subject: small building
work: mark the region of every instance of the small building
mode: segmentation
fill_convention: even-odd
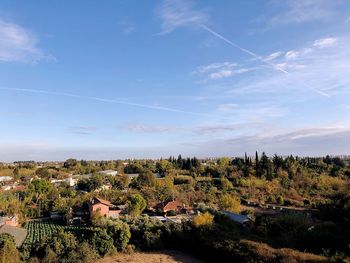
[[[0,176],[0,182],[6,182],[14,180],[13,179],[13,177],[9,176]]]
[[[5,217],[0,217],[0,226],[5,225],[14,226],[18,226],[18,220],[17,216],[3,216]]]
[[[26,189],[26,186],[22,185],[20,185],[16,182],[14,183],[6,184],[0,187],[4,191],[14,191],[14,192],[18,191],[22,191]]]
[[[4,191],[8,191],[12,189],[12,186],[10,185],[5,185],[1,186],[1,189]]]
[[[118,173],[118,171],[112,170],[103,170],[105,171],[101,171],[98,173],[105,175],[116,176]]]
[[[110,184],[105,184],[100,187],[96,189],[95,188],[95,192],[99,192],[104,190],[108,190],[112,189],[112,185]]]
[[[224,213],[230,220],[240,224],[243,225],[248,225],[254,222],[254,221],[250,216],[246,215],[237,214],[232,212],[227,211],[223,211],[223,215]]]
[[[154,207],[154,210],[162,211],[163,213],[167,213],[171,211],[173,211],[177,214],[186,214],[192,212],[192,208],[181,202],[177,200],[173,200],[171,201],[165,202],[158,204]]]
[[[57,187],[64,183],[65,183],[71,187],[74,187],[77,183],[78,180],[73,178],[72,177],[71,175],[70,177],[63,179],[52,179],[49,181]]]
[[[120,214],[124,214],[127,208],[123,205],[118,206],[113,204],[106,200],[104,200],[100,198],[95,197],[89,200],[89,209],[90,215],[91,217],[94,213],[98,213],[101,215],[105,217],[118,218]]]

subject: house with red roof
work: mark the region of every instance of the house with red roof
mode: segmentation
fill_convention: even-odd
[[[169,211],[173,211],[177,214],[186,214],[192,212],[192,208],[181,202],[177,200],[171,200],[173,201],[169,201],[158,204],[154,207],[154,209],[159,211],[159,210],[166,214],[167,213],[171,212]]]
[[[126,209],[125,210],[125,205],[118,205],[120,206],[115,205],[108,201],[100,198],[94,197],[90,199],[89,204],[89,209],[90,215],[91,217],[94,213],[98,213],[103,216],[106,217],[118,218],[120,214],[124,214]]]

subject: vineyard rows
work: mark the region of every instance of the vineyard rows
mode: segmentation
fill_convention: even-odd
[[[36,242],[39,242],[42,238],[47,237],[49,237],[56,232],[61,229],[65,231],[71,232],[79,238],[86,232],[93,229],[91,227],[81,226],[69,226],[61,224],[57,222],[53,222],[48,220],[44,221],[30,221],[26,223],[25,228],[27,229],[28,233],[26,238],[24,242],[24,246],[25,245],[33,246]]]

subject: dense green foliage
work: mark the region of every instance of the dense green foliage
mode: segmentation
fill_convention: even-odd
[[[27,229],[28,233],[25,241],[23,245],[32,247],[38,242],[39,242],[45,237],[51,236],[55,233],[60,230],[64,230],[65,232],[69,232],[73,234],[78,237],[82,235],[86,235],[86,234],[93,229],[91,227],[66,225],[60,222],[51,221],[47,220],[45,221],[30,221],[26,223],[24,227]]]
[[[209,159],[185,158],[181,156],[157,160],[89,161],[70,159],[63,163],[48,163],[20,162],[13,164],[0,164],[0,175],[12,176],[22,188],[0,193],[0,209],[4,215],[16,215],[29,231],[28,236],[21,250],[22,258],[37,258],[45,262],[66,261],[71,257],[77,262],[82,262],[116,252],[130,250],[134,247],[141,249],[151,249],[168,248],[180,249],[214,262],[219,257],[228,261],[249,262],[314,262],[328,260],[345,260],[350,254],[350,168],[349,159],[329,156],[322,158],[268,156],[256,153],[255,157]],[[73,217],[72,210],[88,211],[88,200],[93,197],[99,197],[118,205],[126,205],[128,215],[115,220],[98,217],[84,221],[84,225],[77,226],[65,225]],[[191,221],[176,224],[171,222],[163,223],[140,213],[164,214],[152,209],[153,205],[175,199],[203,213]],[[232,222],[218,212],[222,210],[253,215],[256,221],[247,228]],[[63,222],[27,221],[29,219],[49,216],[52,211],[63,214]],[[78,182],[76,189],[63,182],[55,186],[50,180],[62,180],[72,175]],[[98,172],[108,169],[117,170],[118,176],[105,175]],[[284,211],[268,210],[266,204],[283,207]],[[62,242],[69,242],[69,247],[61,249]],[[246,207],[246,201],[254,202],[254,206]],[[174,216],[176,212],[172,210],[166,214]],[[139,173],[136,177],[131,177],[129,173]],[[299,251],[314,253],[318,255],[304,254]]]
[[[11,235],[4,233],[2,234],[0,234],[0,263],[16,263],[20,262],[19,252],[17,251],[14,239]]]

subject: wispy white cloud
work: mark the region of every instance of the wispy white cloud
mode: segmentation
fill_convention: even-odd
[[[212,123],[210,124],[203,125],[185,126],[159,125],[139,124],[130,124],[122,126],[119,128],[127,130],[131,132],[140,133],[163,134],[161,133],[168,134],[174,134],[178,135],[184,133],[191,134],[195,136],[205,136],[209,134],[211,135],[216,134],[235,132],[258,127],[255,123],[228,123],[224,124],[220,123]]]
[[[157,9],[159,15],[163,20],[163,30],[160,34],[168,33],[172,31],[176,28],[182,26],[199,26],[204,30],[235,48],[249,55],[254,59],[260,61],[275,70],[285,74],[290,74],[290,72],[286,70],[287,66],[282,67],[277,64],[272,63],[270,59],[264,59],[260,56],[254,52],[235,43],[223,35],[214,30],[206,25],[206,17],[203,12],[195,10],[191,4],[184,2],[180,0],[164,0],[162,5]],[[238,73],[243,73],[257,68],[250,69],[246,68],[236,71],[236,72],[229,69],[225,69],[209,74],[209,78],[214,79],[218,79],[230,77]],[[328,97],[329,95],[323,91],[321,91],[309,85],[305,81],[301,84],[305,87],[316,92],[320,95]]]
[[[230,62],[224,62],[220,63],[213,63],[208,65],[197,67],[197,69],[193,72],[195,73],[203,75],[212,80],[216,80],[230,77],[257,69],[256,67],[252,68],[244,68],[239,66],[238,64]]]
[[[274,52],[264,58],[262,58],[266,61],[271,61],[279,57],[284,53],[280,51],[276,51],[278,52]]]
[[[213,115],[197,112],[188,111],[174,108],[157,105],[131,102],[120,99],[115,99],[105,98],[75,94],[63,92],[50,91],[46,90],[32,89],[12,88],[8,88],[0,87],[0,90],[14,92],[42,94],[53,96],[58,96],[69,97],[79,99],[89,100],[96,101],[103,103],[107,103],[125,105],[133,107],[148,109],[160,111],[170,112],[190,115],[201,116],[213,117]]]
[[[320,21],[326,21],[334,17],[336,13],[336,8],[343,2],[338,0],[304,0],[302,1],[288,0],[286,1],[278,1],[274,2],[278,7],[282,8],[282,11],[278,10],[278,13],[267,19],[270,26],[276,26],[288,24],[297,24],[309,22]]]
[[[292,65],[284,64],[285,63],[280,64],[280,63],[277,64],[268,60],[265,59],[261,56],[252,51],[241,46],[233,42],[221,34],[203,24],[199,26],[211,34],[222,40],[231,46],[251,56],[253,60],[262,62],[263,63],[273,69],[290,77],[291,73],[291,72],[287,70],[289,67],[290,69]],[[311,85],[305,80],[299,82],[299,85],[302,86],[307,89],[315,92],[320,95],[326,97],[327,97],[331,96],[327,93]],[[293,65],[293,68],[298,68],[303,67],[303,65]],[[305,53],[309,53],[310,49],[305,49]]]
[[[255,129],[257,128],[257,124],[252,122],[250,123],[242,123],[224,124],[216,123],[198,126],[193,128],[193,132],[196,134],[205,136],[208,135],[217,135],[221,134],[226,133],[230,134],[238,132],[247,132],[248,130]]]
[[[120,127],[123,129],[125,129],[132,132],[143,133],[161,133],[178,132],[185,129],[184,127],[169,126],[163,125],[155,125],[137,124],[130,124],[126,125]]]
[[[238,105],[239,104],[229,103],[227,104],[220,104],[217,109],[217,111],[223,112],[227,112],[237,109]]]
[[[249,93],[267,93],[288,94],[294,91],[302,91],[303,93],[308,90],[313,90],[328,96],[328,97],[339,93],[349,92],[350,82],[350,77],[347,73],[350,66],[350,60],[348,59],[350,55],[350,42],[348,38],[342,37],[336,38],[324,38],[315,40],[311,44],[307,44],[299,49],[295,49],[285,52],[278,51],[280,55],[273,60],[275,66],[289,73],[282,75],[277,72],[266,70],[261,70],[259,75],[249,76],[240,82],[232,84],[236,87],[230,91],[234,93],[238,92]]]
[[[207,73],[208,71],[215,70],[219,70],[224,68],[225,69],[232,69],[238,65],[236,63],[228,62],[223,62],[221,63],[214,63],[207,65],[198,67],[196,71],[196,72],[203,73]]]
[[[303,138],[330,135],[341,132],[350,131],[349,128],[347,128],[343,126],[332,126],[330,127],[311,128],[301,129],[296,131],[281,135],[278,135],[282,138],[286,138],[291,140],[295,140]]]
[[[0,18],[0,62],[11,62],[32,63],[36,63],[42,60],[56,60],[53,56],[45,54],[38,46],[39,39],[29,30],[14,23],[6,22]]]
[[[323,38],[321,39],[315,40],[313,46],[316,47],[321,48],[330,47],[336,44],[337,40],[337,38]]]
[[[202,141],[192,142],[192,147],[193,151],[197,151],[196,154],[200,155],[204,153],[209,152],[214,155],[221,156],[226,155],[235,156],[246,153],[254,154],[256,150],[261,152],[264,151],[271,155],[275,153],[282,154],[289,154],[307,156],[320,156],[328,154],[349,154],[350,140],[350,128],[338,126],[321,126],[319,127],[313,127],[297,129],[287,132],[282,132],[274,134],[262,134],[244,135],[221,139],[210,139],[206,141]]]
[[[174,30],[181,27],[192,27],[202,23],[206,23],[208,19],[207,13],[203,10],[198,10],[194,9],[194,2],[191,0],[163,0],[159,6],[155,10],[157,16],[161,19],[162,23],[161,27],[162,29],[160,34],[164,34],[169,33]]]
[[[71,126],[73,127],[69,127],[70,131],[73,133],[81,135],[89,135],[93,133],[97,130],[97,127],[93,126]]]
[[[137,133],[155,133],[179,135],[185,133],[188,135],[200,136],[215,135],[232,135],[238,133],[246,133],[250,134],[253,131],[257,132],[257,131],[262,129],[267,125],[269,121],[286,116],[290,111],[285,107],[268,103],[260,103],[244,104],[240,105],[232,103],[227,103],[225,104],[219,104],[216,109],[217,114],[215,118],[207,118],[205,121],[198,124],[184,126],[144,124],[137,123],[135,124],[129,124],[120,126],[120,128],[126,130]]]
[[[297,58],[300,54],[299,52],[294,50],[289,50],[291,51],[286,52],[285,57],[287,60],[291,60]]]

